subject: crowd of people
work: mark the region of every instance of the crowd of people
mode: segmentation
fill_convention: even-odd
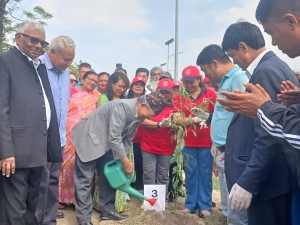
[[[186,192],[184,213],[198,213],[198,217],[209,217],[212,207],[212,175],[219,176],[221,203],[220,209],[230,225],[300,225],[299,156],[299,83],[294,71],[274,53],[265,47],[265,41],[259,27],[246,21],[235,22],[226,29],[221,45],[211,44],[201,50],[195,64],[183,68],[181,81],[174,81],[171,74],[156,66],[150,70],[142,67],[137,69],[134,77],[130,82],[126,70],[119,65],[112,73],[94,71],[89,63],[80,63],[78,73],[70,72],[68,67],[73,63],[76,47],[74,40],[67,36],[59,36],[47,43],[43,25],[37,22],[28,21],[21,23],[15,35],[16,45],[8,51],[0,54],[0,165],[0,225],[15,225],[56,224],[58,218],[64,218],[63,210],[68,207],[75,207],[78,225],[92,225],[91,218],[93,209],[98,211],[101,220],[122,220],[128,218],[126,214],[128,196],[123,192],[114,190],[109,184],[104,173],[104,165],[112,159],[120,160],[127,175],[135,174],[134,188],[143,193],[144,185],[153,184],[165,185],[168,193],[166,199],[172,202],[180,190],[174,190],[173,169],[178,164],[171,160],[179,140],[174,139],[178,131],[176,126],[184,129],[182,155],[185,178],[175,181],[185,187]],[[292,59],[300,55],[300,0],[261,0],[256,11],[256,18],[272,37],[272,44],[277,46]],[[205,75],[200,75],[200,68]]]

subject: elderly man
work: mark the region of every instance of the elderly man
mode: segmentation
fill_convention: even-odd
[[[59,128],[61,147],[60,154],[63,154],[63,149],[66,143],[66,123],[68,108],[68,102],[70,97],[69,72],[68,68],[71,64],[75,56],[75,43],[69,36],[58,36],[52,40],[49,47],[49,51],[40,56],[39,58],[46,66],[55,105]],[[41,201],[39,201],[42,205],[39,209],[39,220],[41,224],[56,224],[56,217],[60,218],[63,217],[63,212],[57,212],[58,204],[58,182],[62,163],[52,163],[43,168],[43,176],[40,189],[40,197]]]
[[[146,87],[146,94],[151,93],[155,91],[156,91],[160,76],[163,74],[163,71],[161,67],[153,67],[150,71],[150,82]]]
[[[97,165],[97,170],[100,184],[99,188],[100,198],[100,216],[101,220],[121,220],[127,218],[128,216],[117,213],[114,207],[115,191],[110,186],[104,175],[104,167],[105,163],[113,159],[118,159],[122,162],[124,170],[129,177],[133,173],[134,167],[127,157],[131,144],[136,132],[137,127],[143,120],[161,112],[165,106],[163,99],[158,93],[153,93],[148,95],[142,96],[137,99],[132,99],[114,100],[100,107],[75,126],[72,131],[73,133],[72,138],[76,150],[75,169],[75,203],[77,220],[79,224],[84,225],[92,224],[91,221],[92,208],[91,187],[95,168]]]
[[[289,169],[287,162],[290,158],[284,153],[290,151],[290,146],[270,136],[260,125],[256,120],[238,114],[234,116],[228,129],[225,150],[225,171],[227,184],[230,191],[229,197],[231,200],[231,208],[236,210],[247,209],[248,219],[248,225],[257,225],[272,224],[274,225],[289,224],[290,218],[290,197],[291,187],[290,183],[293,171]],[[280,85],[282,81],[288,79],[297,84],[298,82],[292,70],[280,59],[272,52],[265,49],[265,42],[262,34],[257,26],[248,22],[239,22],[229,26],[224,35],[222,46],[235,63],[245,70],[250,79],[250,83],[263,85],[270,93],[273,100],[276,100],[276,96],[280,91]]]
[[[41,64],[38,58],[44,51],[44,49],[48,44],[45,40],[45,32],[43,27],[40,23],[27,21],[22,23],[19,27],[15,36],[16,46],[11,49],[7,52],[0,55],[0,74],[1,78],[0,85],[0,166],[2,173],[0,177],[0,195],[1,205],[0,210],[1,224],[10,225],[39,224],[34,215],[37,207],[39,187],[42,175],[42,168],[47,165],[47,155],[48,157],[48,162],[61,162],[62,158],[57,118],[52,94],[45,66]]]

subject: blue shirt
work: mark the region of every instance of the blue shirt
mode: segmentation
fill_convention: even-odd
[[[58,122],[59,128],[61,147],[65,146],[66,142],[66,124],[68,108],[68,103],[70,96],[70,81],[69,70],[68,68],[61,72],[58,72],[52,65],[48,55],[46,51],[42,56],[38,57],[45,65],[47,69],[48,77],[50,84],[55,105]]]
[[[218,147],[225,146],[228,126],[230,125],[234,113],[226,111],[222,105],[218,102],[216,102],[212,119],[211,124],[211,138],[214,145]],[[224,98],[224,96],[220,94],[220,91],[226,91],[231,92],[236,89],[246,90],[242,83],[246,83],[249,81],[246,74],[239,66],[235,66],[230,72],[223,76],[219,84],[218,98]]]

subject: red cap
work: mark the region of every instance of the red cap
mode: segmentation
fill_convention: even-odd
[[[141,82],[145,85],[146,85],[146,81],[141,77],[137,76],[138,77],[134,77],[132,81],[131,85],[135,84],[137,82]]]
[[[195,79],[200,77],[201,76],[200,74],[200,70],[195,66],[190,65],[190,66],[185,67],[182,72],[182,81],[194,81]]]
[[[163,80],[159,80],[157,89],[160,90],[164,90],[172,92],[173,90],[174,82],[172,80],[168,79],[161,79]]]
[[[203,77],[205,78],[202,80],[202,83],[209,83],[210,81],[211,80],[207,77]]]
[[[173,87],[177,86],[181,87],[182,85],[180,81],[175,81]]]

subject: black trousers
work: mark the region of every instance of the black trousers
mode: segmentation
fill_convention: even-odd
[[[40,223],[38,224],[56,225],[57,212],[58,208],[59,198],[58,188],[59,184],[59,178],[61,171],[62,163],[52,163],[48,166],[43,167],[42,177],[40,185],[39,194],[39,200],[37,209],[36,213],[37,221]]]
[[[268,201],[260,202],[252,202],[250,206],[247,211],[248,215],[248,225],[291,225],[291,195],[288,193],[275,198]]]
[[[0,200],[1,204],[0,211],[0,217],[1,215],[0,224],[3,225],[38,225],[35,215],[38,199],[39,186],[40,184],[42,173],[42,167],[36,167],[30,168],[16,169],[16,172],[8,178],[0,175]]]
[[[136,176],[136,180],[135,181],[131,186],[136,189],[138,190],[142,190],[144,189],[143,178],[143,160],[141,151],[142,151],[140,147],[140,143],[133,143],[134,160],[134,164]]]

